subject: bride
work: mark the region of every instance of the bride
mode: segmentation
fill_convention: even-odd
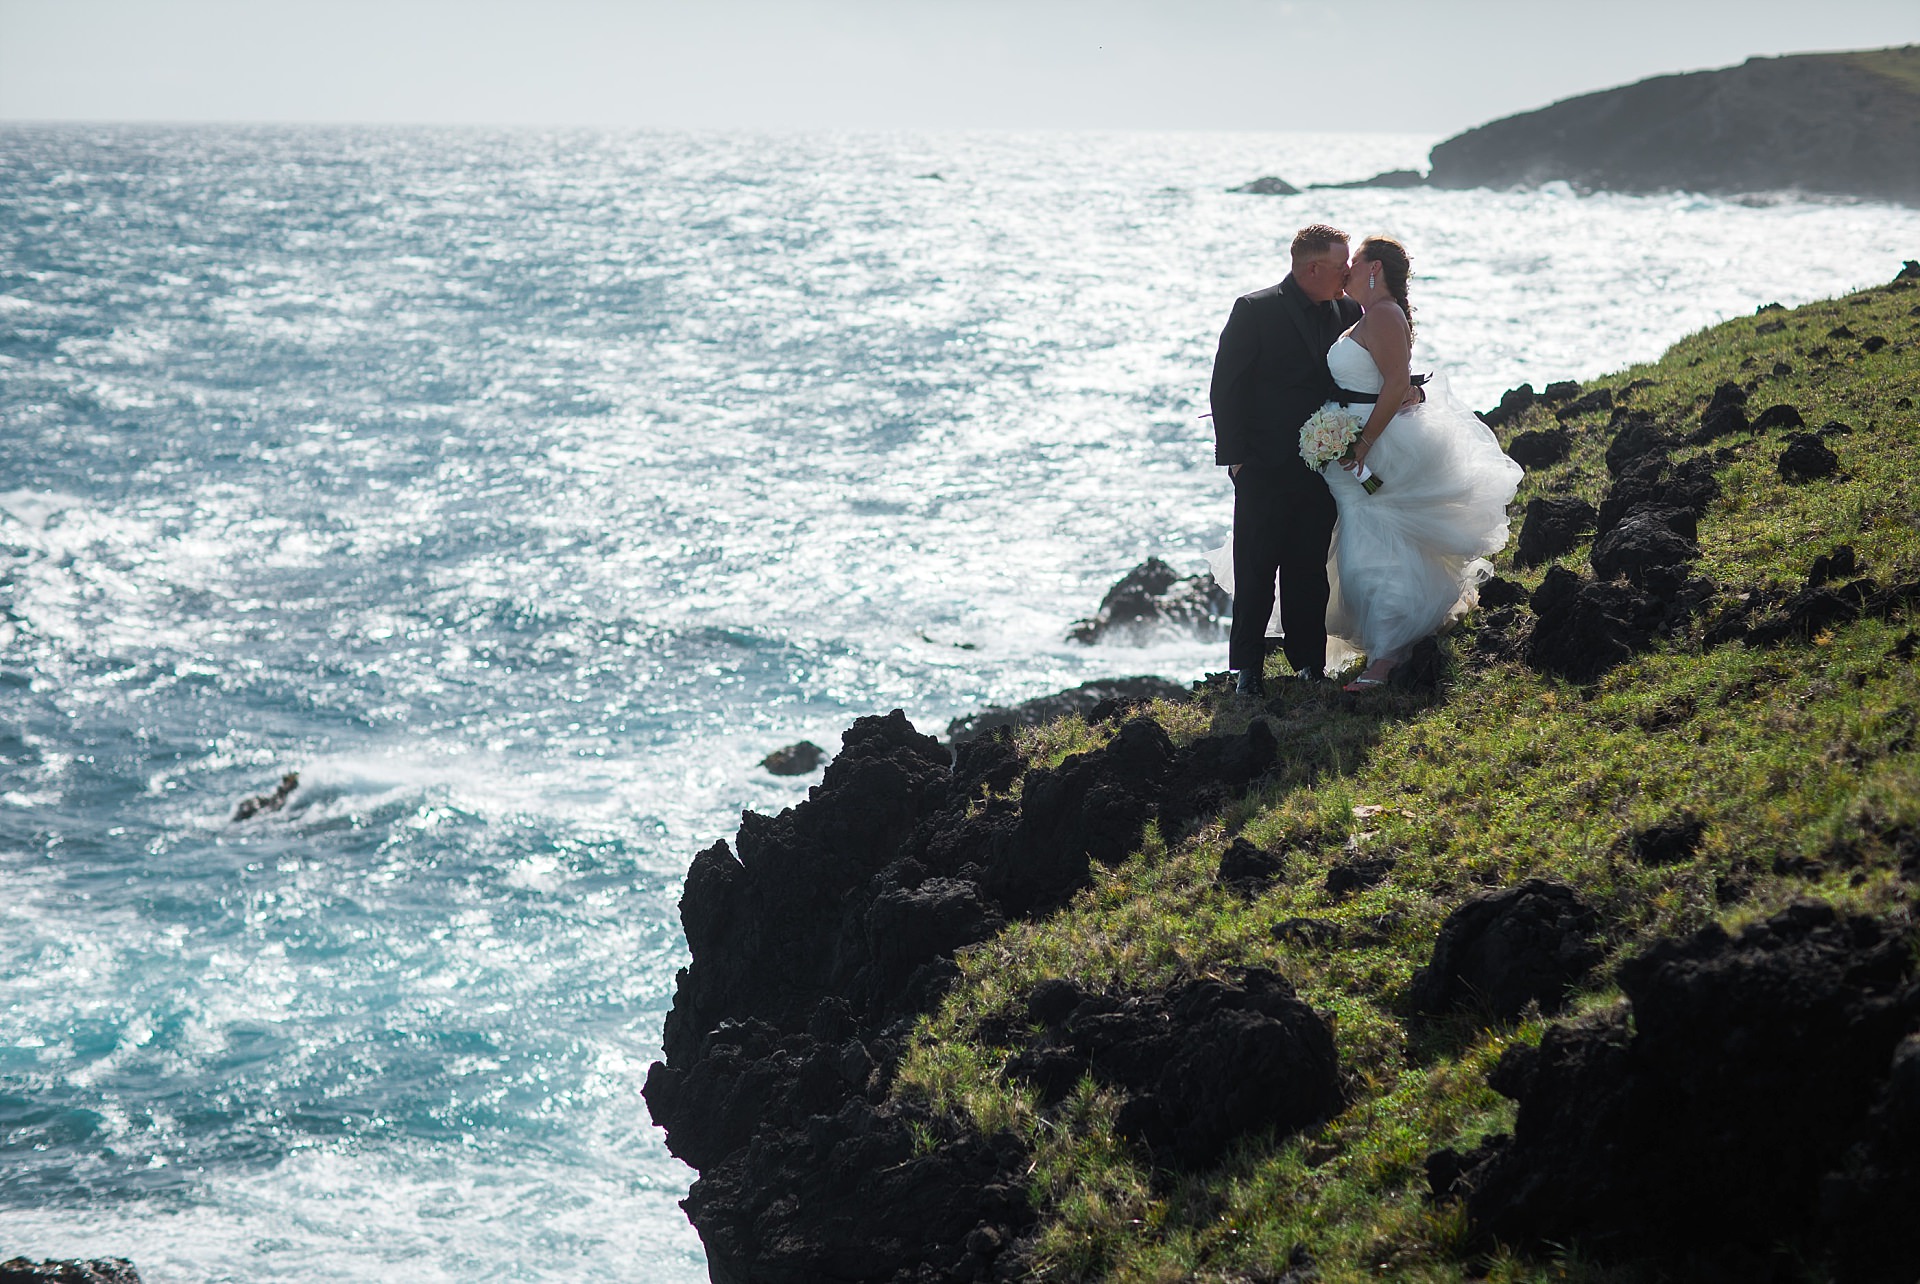
[[[1492,574],[1485,557],[1505,546],[1509,533],[1508,509],[1523,470],[1504,455],[1491,431],[1436,378],[1425,385],[1426,401],[1401,410],[1409,392],[1412,329],[1407,289],[1410,261],[1404,246],[1386,237],[1364,240],[1351,263],[1346,293],[1364,308],[1363,318],[1336,340],[1327,357],[1339,399],[1367,416],[1350,458],[1323,467],[1339,516],[1329,557],[1332,591],[1327,614],[1328,633],[1364,653],[1371,663],[1345,690],[1360,691],[1380,686],[1412,646],[1476,604],[1478,585]],[[1382,483],[1372,494],[1362,483],[1362,466]]]

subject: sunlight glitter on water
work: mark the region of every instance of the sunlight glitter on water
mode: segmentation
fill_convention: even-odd
[[[1118,575],[1151,553],[1193,570],[1226,533],[1228,502],[1200,420],[1215,337],[1234,295],[1277,280],[1292,229],[1312,219],[1400,236],[1414,250],[1420,351],[1478,405],[1511,385],[1616,370],[1719,318],[1870,284],[1920,247],[1920,212],[1840,203],[1361,189],[1262,199],[1223,190],[1266,172],[1304,184],[1418,164],[1429,139],[1319,136],[744,136],[399,130],[60,128],[0,130],[0,838],[0,981],[17,1037],[0,1055],[0,1236],[33,1256],[130,1254],[153,1281],[337,1277],[700,1279],[699,1246],[674,1204],[692,1174],[668,1156],[637,1095],[684,952],[674,911],[686,860],[754,810],[790,806],[811,784],[760,773],[759,757],[802,736],[831,747],[851,717],[900,705],[928,730],[959,714],[1122,673],[1190,679],[1224,660],[1219,643],[1087,649],[1063,640]],[[302,781],[287,810],[235,825],[232,806],[295,770]]]

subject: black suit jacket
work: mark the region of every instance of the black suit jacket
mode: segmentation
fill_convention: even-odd
[[[1318,478],[1299,456],[1299,428],[1327,399],[1333,384],[1325,356],[1336,337],[1362,315],[1358,304],[1343,298],[1330,306],[1309,300],[1290,276],[1280,284],[1238,298],[1221,336],[1210,388],[1217,465],[1252,464],[1276,467],[1303,483]]]

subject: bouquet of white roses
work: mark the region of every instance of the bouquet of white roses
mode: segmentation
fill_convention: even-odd
[[[1302,424],[1300,436],[1300,454],[1310,467],[1319,470],[1350,455],[1352,446],[1362,432],[1363,420],[1350,410],[1330,404],[1317,411]],[[1363,466],[1355,475],[1369,494],[1377,492],[1382,482]]]

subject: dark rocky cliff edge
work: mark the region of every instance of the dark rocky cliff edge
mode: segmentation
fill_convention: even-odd
[[[1920,528],[1913,523],[1920,442],[1920,262],[1884,286],[1790,311],[1773,304],[1682,341],[1662,361],[1594,381],[1512,389],[1486,416],[1526,468],[1516,537],[1461,629],[1421,648],[1387,689],[1359,695],[1270,673],[1270,697],[1258,706],[1211,679],[1188,693],[1131,685],[1051,723],[938,742],[896,712],[857,720],[807,800],[694,857],[680,906],[690,954],[644,1095],[671,1149],[699,1171],[685,1202],[718,1284],[1173,1279],[1263,1284],[1372,1279],[1643,1284],[1671,1280],[1913,1284],[1920,1276],[1920,951]]]
[[[1732,194],[1789,190],[1912,203],[1920,202],[1920,51],[1920,45],[1885,50],[1754,58],[1736,67],[1660,77],[1570,99],[1469,130],[1433,148],[1428,183],[1441,188],[1502,187],[1564,180],[1580,188],[1629,192],[1680,190]]]

